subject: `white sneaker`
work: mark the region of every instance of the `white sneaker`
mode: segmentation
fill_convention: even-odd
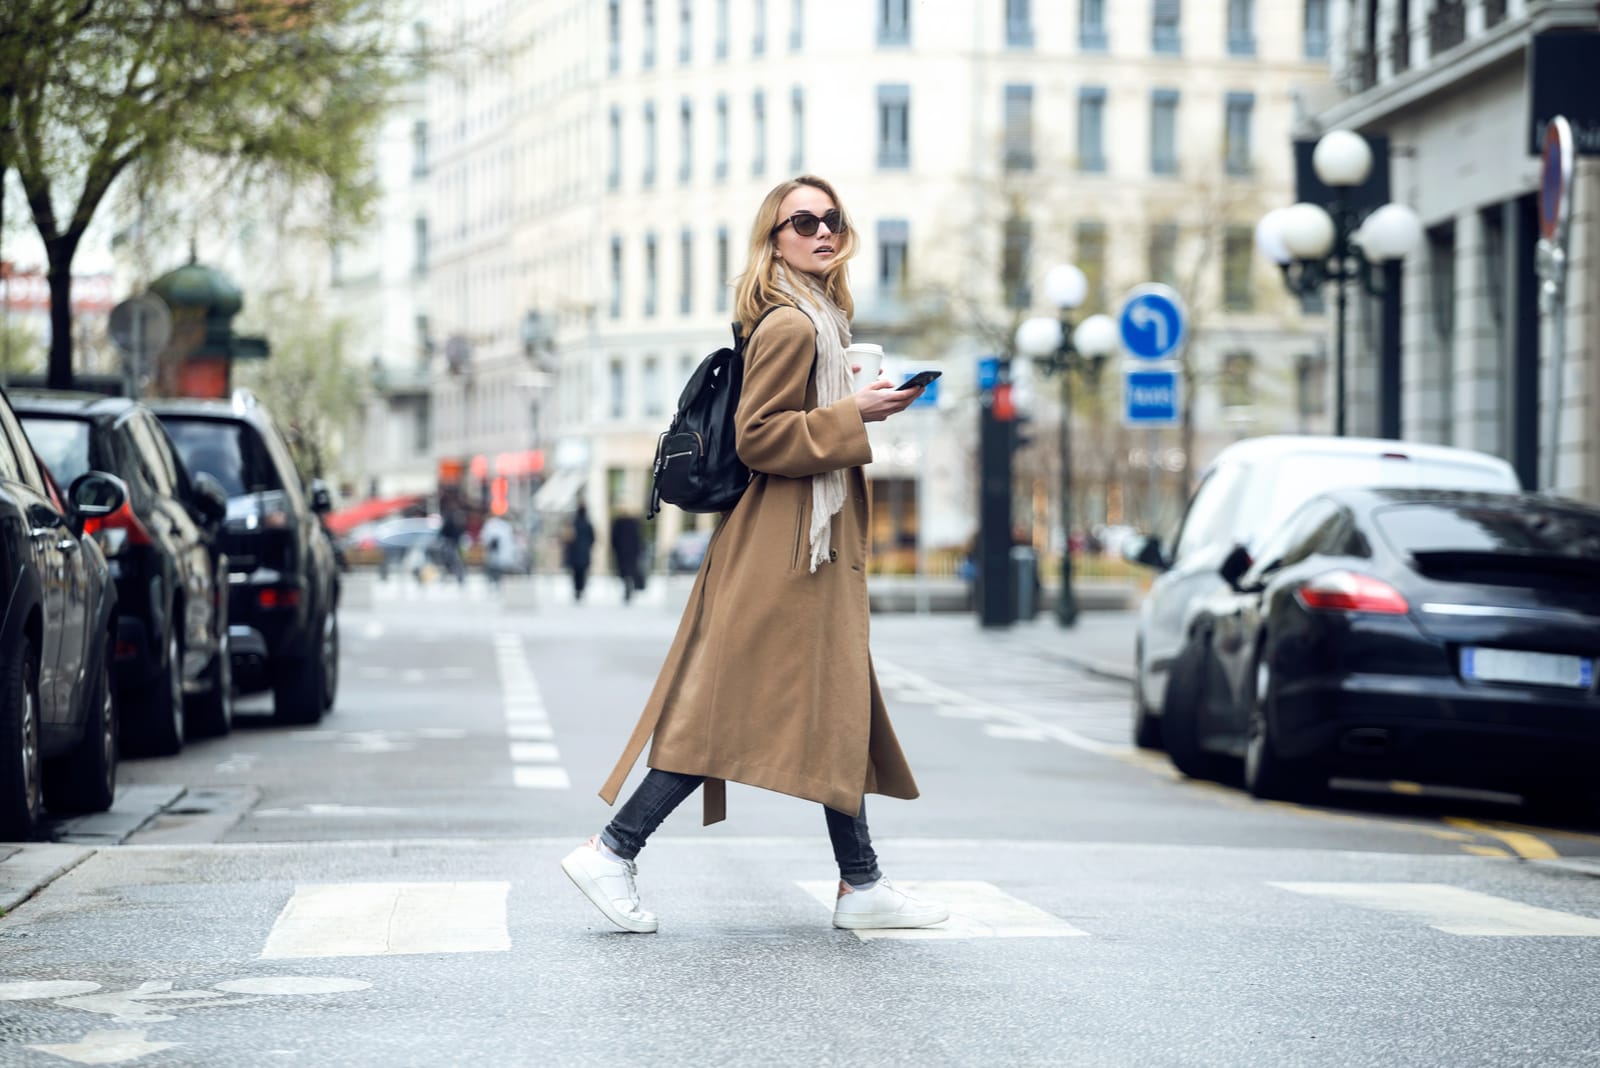
[[[858,890],[841,881],[833,919],[833,927],[850,930],[920,928],[943,922],[949,918],[948,910],[943,907],[918,900],[896,887],[889,878],[883,877],[869,890]]]
[[[615,858],[603,852],[597,834],[569,853],[561,862],[561,868],[584,895],[612,922],[624,930],[639,933],[652,933],[658,930],[658,921],[654,915],[642,909],[635,882],[636,868],[634,862]]]

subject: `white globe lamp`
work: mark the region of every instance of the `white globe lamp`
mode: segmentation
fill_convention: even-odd
[[[1256,247],[1261,254],[1272,262],[1281,266],[1288,264],[1293,257],[1284,242],[1283,231],[1284,216],[1288,209],[1284,208],[1275,208],[1262,217],[1256,225],[1254,236]]]
[[[1281,223],[1281,234],[1284,246],[1293,258],[1308,260],[1324,259],[1332,250],[1336,239],[1335,224],[1328,212],[1320,206],[1306,202],[1301,202],[1282,210]]]
[[[1015,344],[1017,352],[1026,357],[1035,358],[1047,356],[1057,351],[1063,338],[1063,328],[1059,320],[1053,317],[1039,316],[1024,320],[1017,328],[1015,334]]]
[[[1074,335],[1074,346],[1080,354],[1091,359],[1101,359],[1109,356],[1115,351],[1118,341],[1118,331],[1115,323],[1109,315],[1097,314],[1088,317],[1075,328]]]
[[[1326,185],[1337,188],[1358,186],[1364,183],[1370,174],[1373,160],[1370,146],[1359,134],[1348,130],[1332,130],[1319,140],[1313,151],[1313,168],[1318,178]]]
[[[1402,259],[1417,248],[1422,238],[1422,224],[1417,214],[1407,206],[1396,203],[1389,203],[1375,210],[1363,223],[1356,236],[1365,257],[1376,264]]]
[[[1082,270],[1075,265],[1063,264],[1051,268],[1045,276],[1044,285],[1047,297],[1057,308],[1070,310],[1081,306],[1087,297],[1088,291],[1088,279]]]

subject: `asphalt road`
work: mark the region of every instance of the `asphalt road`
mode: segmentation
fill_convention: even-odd
[[[1073,666],[1045,630],[983,633],[966,617],[879,616],[872,644],[890,708],[925,795],[913,803],[873,798],[870,817],[886,872],[952,907],[944,927],[879,939],[832,930],[827,899],[836,876],[817,805],[733,786],[727,823],[702,829],[695,798],[669,820],[640,859],[640,890],[663,924],[656,936],[612,931],[556,869],[557,859],[608,817],[594,793],[624,741],[670,640],[681,585],[656,583],[643,601],[624,608],[602,578],[590,603],[575,607],[554,585],[493,598],[480,588],[391,586],[343,612],[344,682],[336,713],[314,730],[252,722],[168,760],[129,762],[123,780],[172,803],[121,846],[102,846],[0,922],[0,1064],[127,1063],[141,1066],[662,1064],[891,1065],[1591,1065],[1600,1062],[1600,838],[1593,829],[1528,826],[1514,806],[1357,794],[1328,809],[1259,803],[1230,788],[1182,781],[1159,759],[1127,748],[1127,685]]]

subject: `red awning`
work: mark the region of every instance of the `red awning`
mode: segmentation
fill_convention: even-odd
[[[345,534],[358,525],[391,515],[424,500],[419,494],[383,498],[372,498],[330,513],[325,517],[325,523],[329,530],[337,536]]]

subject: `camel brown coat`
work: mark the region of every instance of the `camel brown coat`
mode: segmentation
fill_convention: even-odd
[[[819,409],[814,376],[816,334],[810,319],[796,308],[780,307],[763,320],[746,346],[744,380],[737,415],[737,452],[755,476],[737,505],[723,519],[710,541],[664,667],[622,756],[600,793],[611,804],[651,735],[650,768],[705,776],[705,823],[725,818],[725,781],[730,780],[813,800],[846,814],[856,814],[864,792],[914,799],[918,789],[895,736],[870,662],[867,575],[869,501],[863,465],[872,460],[871,445],[853,397]],[[812,475],[845,469],[846,502],[832,520],[830,560],[809,571]]]

